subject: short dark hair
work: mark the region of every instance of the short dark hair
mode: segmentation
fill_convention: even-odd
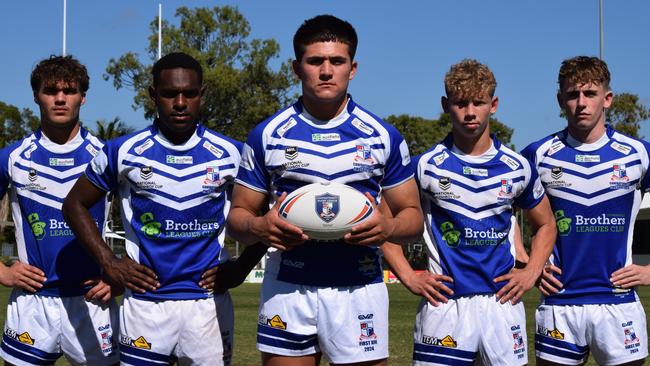
[[[306,47],[311,44],[319,42],[339,42],[348,45],[350,58],[354,59],[358,42],[357,34],[353,26],[348,22],[331,15],[319,15],[305,21],[296,32],[293,39],[293,44],[296,60],[300,61],[305,52]]]
[[[201,86],[203,82],[203,72],[202,67],[198,61],[194,57],[182,52],[175,52],[166,55],[156,61],[152,68],[153,86],[156,87],[159,82],[162,70],[178,68],[190,69],[196,71]]]
[[[54,86],[57,82],[62,81],[68,83],[75,83],[81,93],[85,94],[89,87],[89,77],[86,67],[70,55],[66,56],[61,56],[51,55],[49,58],[41,60],[32,71],[30,79],[30,83],[34,94],[37,94],[42,85],[49,86]]]
[[[606,63],[602,60],[596,57],[582,56],[577,56],[563,61],[559,72],[558,79],[560,93],[564,87],[574,84],[584,84],[593,83],[597,85],[601,85],[606,90],[610,90],[610,81],[611,77]]]

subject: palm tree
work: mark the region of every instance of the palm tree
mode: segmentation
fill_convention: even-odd
[[[114,119],[108,122],[105,120],[98,120],[96,123],[96,130],[94,131],[94,135],[102,140],[107,141],[112,139],[129,133],[134,132],[134,128],[126,125],[119,117],[115,117]]]

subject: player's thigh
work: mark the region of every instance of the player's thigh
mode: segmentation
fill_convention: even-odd
[[[479,361],[483,364],[496,366],[500,365],[507,366],[526,365],[528,362],[526,320],[524,305],[521,301],[514,305],[509,302],[503,304],[493,295],[488,296],[477,296],[479,301],[484,303],[485,312],[474,312],[468,308],[463,309],[472,314],[470,324],[478,325],[482,335],[479,348]]]
[[[284,356],[266,353],[262,351],[262,365],[265,366],[316,366],[320,365],[321,353],[319,353],[303,356]]]
[[[321,350],[332,364],[357,364],[367,362],[374,362],[388,358],[389,329],[388,324],[388,296],[386,285],[382,282],[362,286],[318,288],[318,334]]]
[[[593,357],[600,365],[620,365],[645,359],[648,355],[647,321],[641,303],[637,301],[632,303],[597,305],[588,305],[590,323],[588,339]]]
[[[17,365],[26,365],[54,363],[62,354],[59,343],[60,337],[60,321],[59,306],[60,298],[48,297],[25,293],[21,290],[13,289],[7,307],[7,313],[0,354],[5,361]]]
[[[319,353],[317,318],[318,312],[317,293],[312,288],[276,280],[269,276],[265,276],[261,291],[257,330],[257,350],[270,355],[300,357],[313,355]]]
[[[218,295],[219,297],[224,296],[228,297],[225,299],[221,298],[217,300],[213,298],[193,300],[174,301],[179,308],[179,316],[184,320],[180,329],[178,343],[174,354],[177,356],[179,366],[188,365],[212,365],[216,366],[225,365],[223,345],[218,313],[222,309],[227,313],[232,311],[229,295]],[[221,307],[216,306],[220,302]],[[230,358],[226,361],[230,362]]]
[[[61,347],[65,356],[72,365],[111,365],[120,361],[114,337],[114,330],[117,334],[118,324],[118,307],[113,299],[105,304],[86,301],[83,296],[62,298],[61,307]]]
[[[441,303],[436,307],[424,299],[420,303],[416,317],[414,335],[413,365],[451,365],[456,364],[471,365],[476,360],[481,335],[477,324],[472,323],[472,312],[479,313],[483,310],[477,307],[481,305],[470,297],[465,297],[457,299],[451,299],[446,303]],[[478,306],[472,310],[471,307],[474,303]]]

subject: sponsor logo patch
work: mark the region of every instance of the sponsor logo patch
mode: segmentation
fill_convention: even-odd
[[[439,346],[449,348],[457,348],[457,342],[449,335],[444,336],[446,337],[441,338],[432,336],[424,335],[423,334],[421,342],[425,344]]]
[[[74,158],[49,158],[49,165],[52,166],[74,166]]]
[[[339,141],[341,140],[340,135],[341,134],[335,133],[325,133],[327,134],[315,133],[317,134],[312,134],[312,142],[322,142]]]
[[[584,163],[595,163],[600,162],[600,155],[576,155],[575,158],[575,162]]]
[[[170,164],[185,165],[189,165],[193,164],[193,156],[184,156],[166,155],[166,163]]]
[[[278,129],[277,132],[280,137],[283,137],[286,132],[297,124],[296,120],[294,118],[290,118],[287,122]]]
[[[373,134],[375,130],[369,126],[367,125],[357,118],[356,118],[351,122],[353,126],[354,126],[361,131],[368,135],[372,135]]]
[[[134,152],[138,155],[142,155],[142,153],[150,148],[154,145],[154,143],[152,139],[146,139],[144,143],[134,148]]]
[[[282,320],[280,316],[276,314],[272,318],[268,319],[267,320],[267,324],[272,327],[278,329],[286,330],[287,328],[287,323]]]
[[[206,140],[203,144],[204,149],[205,148],[216,157],[219,159],[224,155],[224,151],[215,146],[209,142],[207,141]]]
[[[476,168],[464,166],[463,169],[463,174],[466,175],[470,175],[487,177],[488,175],[488,170],[483,168]]]
[[[327,223],[331,222],[338,215],[339,211],[340,204],[338,195],[334,195],[329,193],[324,194],[315,196],[315,206],[316,212],[320,218],[322,220]]]

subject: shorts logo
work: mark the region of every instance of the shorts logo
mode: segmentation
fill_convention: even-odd
[[[547,336],[554,339],[560,340],[564,340],[565,336],[561,331],[556,328],[552,329],[548,329],[541,326],[537,328],[537,333],[543,335]]]
[[[359,339],[360,340],[376,339],[377,335],[375,334],[374,329],[373,321],[367,320],[365,320],[360,322],[360,326],[361,332]]]
[[[150,166],[142,166],[144,167],[140,167],[140,177],[145,180],[146,180],[150,179],[153,175],[153,168]]]
[[[140,230],[148,237],[151,238],[155,238],[161,235],[160,227],[161,229],[161,223],[154,220],[154,216],[152,212],[148,212],[141,215],[140,219],[143,225]]]
[[[113,354],[113,337],[111,328],[110,324],[106,324],[106,325],[99,327],[98,330],[100,332],[101,340],[101,349],[103,354],[108,355]]]
[[[285,147],[285,158],[289,160],[294,160],[298,155],[298,147],[296,146],[289,146]]]
[[[151,343],[147,342],[147,340],[142,336],[139,337],[131,342],[132,345],[137,348],[150,350],[151,348]]]
[[[641,346],[641,341],[637,335],[633,327],[632,328],[633,322],[629,321],[621,324],[623,328],[624,336],[624,345],[626,350],[630,350],[630,353],[634,353],[639,352],[637,348]]]
[[[279,329],[286,330],[287,328],[287,323],[282,320],[280,316],[276,314],[271,319],[267,319],[267,324],[274,328]]]
[[[441,223],[440,229],[442,232],[442,237],[448,246],[454,248],[458,246],[460,239],[460,232],[454,228],[454,224],[449,221]]]
[[[440,338],[431,336],[423,335],[422,338],[422,343],[430,345],[443,346],[441,347],[452,348],[456,348],[457,346],[457,342],[449,335],[448,335],[441,339]]]
[[[43,239],[45,235],[45,231],[46,223],[40,220],[38,213],[32,213],[27,216],[28,222],[30,225],[31,229],[37,240],[41,240]]]
[[[17,339],[22,343],[30,345],[34,345],[35,341],[30,335],[28,332],[25,332],[19,335],[18,335]]]
[[[569,235],[571,231],[571,227],[572,219],[568,217],[565,217],[564,212],[564,210],[558,210],[554,212],[554,214],[557,228],[559,236],[565,236]]]
[[[513,338],[514,343],[513,348],[515,351],[515,353],[519,353],[523,352],[523,349],[525,349],[525,345],[522,334],[521,333],[521,327],[518,325],[516,325],[511,327]],[[520,350],[522,351],[517,351]]]
[[[322,220],[327,223],[331,222],[338,215],[340,206],[339,201],[339,196],[327,193],[320,195],[315,196],[315,208],[316,212],[321,219]]]

